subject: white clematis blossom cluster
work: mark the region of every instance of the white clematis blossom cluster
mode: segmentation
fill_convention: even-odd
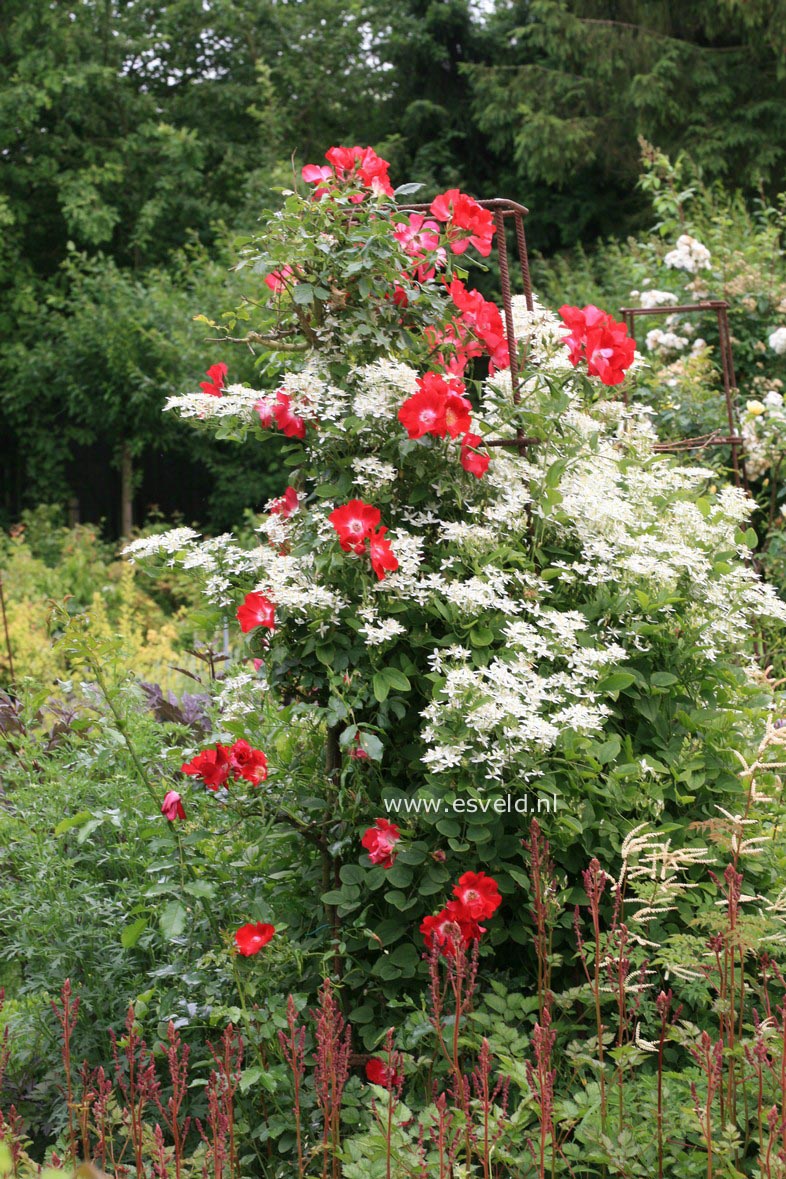
[[[134,560],[158,551],[170,562],[203,570],[212,602],[225,606],[253,588],[276,603],[276,634],[342,632],[360,638],[372,667],[384,668],[392,652],[418,635],[431,673],[418,685],[425,700],[420,719],[423,774],[480,787],[532,780],[565,738],[601,733],[612,704],[603,680],[650,645],[653,623],[669,631],[676,610],[708,665],[732,645],[741,651],[757,617],[786,621],[786,606],[746,563],[747,551],[738,539],[753,506],[744,493],[728,486],[714,497],[705,493],[712,472],[652,453],[653,431],[646,413],[607,396],[590,402],[568,359],[561,320],[542,306],[530,311],[517,299],[513,310],[517,333],[526,341],[529,361],[519,406],[512,405],[509,373],[489,379],[475,421],[484,438],[538,430],[541,441],[520,453],[515,447],[497,446],[482,480],[461,473],[456,461],[461,439],[409,440],[397,421],[397,410],[418,385],[414,368],[384,359],[349,374],[346,390],[336,389],[312,366],[283,380],[294,410],[311,422],[303,447],[309,463],[325,466],[352,441],[351,484],[341,496],[302,490],[298,508],[291,516],[271,515],[260,525],[258,546],[245,550],[228,536],[205,542],[183,528],[128,547]],[[388,494],[382,517],[399,564],[382,579],[373,578],[366,554],[340,551],[328,514],[351,497],[371,500],[380,487]],[[413,504],[396,490],[409,465],[441,454],[429,497]],[[263,394],[234,387],[215,401],[217,414],[253,420],[253,405]],[[683,235],[670,265],[687,270],[711,265],[705,247]],[[169,406],[186,417],[200,417],[201,398],[174,398]],[[555,382],[563,400],[552,415]]]

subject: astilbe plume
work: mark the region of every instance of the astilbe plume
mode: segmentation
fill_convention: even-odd
[[[491,1177],[492,1153],[494,1148],[503,1135],[507,1121],[507,1112],[509,1096],[510,1078],[502,1075],[493,1080],[492,1073],[493,1057],[488,1039],[484,1036],[482,1040],[476,1066],[470,1077],[473,1095],[480,1108],[482,1123],[480,1143],[480,1156],[484,1179]],[[499,1114],[494,1113],[495,1104],[499,1106]]]
[[[114,1094],[114,1088],[111,1080],[104,1070],[103,1066],[99,1066],[91,1076],[91,1097],[92,1119],[96,1137],[93,1154],[102,1170],[115,1169],[115,1157],[110,1108]]]
[[[551,984],[551,969],[550,954],[552,925],[558,910],[555,870],[548,841],[543,834],[537,820],[533,819],[530,826],[529,837],[523,842],[529,861],[529,873],[531,900],[531,914],[535,928],[535,945],[538,973],[538,1012],[543,1013],[547,993]]]
[[[214,1123],[225,1137],[226,1147],[222,1138],[220,1146],[217,1140],[216,1151],[228,1158],[231,1177],[237,1173],[238,1162],[235,1138],[235,1125],[234,1106],[235,1098],[240,1082],[244,1050],[244,1043],[240,1032],[230,1023],[223,1031],[218,1050],[212,1043],[208,1043],[209,1050],[216,1065],[215,1080],[216,1098],[220,1104],[220,1119]]]
[[[301,1094],[302,1084],[305,1074],[305,1056],[306,1026],[298,1024],[298,1013],[293,996],[289,994],[287,1004],[287,1032],[279,1030],[278,1037],[283,1057],[289,1068],[293,1079],[293,1113],[295,1124],[296,1146],[298,1165],[298,1179],[302,1179],[305,1174],[305,1166],[303,1150],[301,1118]]]
[[[226,1164],[230,1156],[228,1143],[229,1127],[226,1111],[222,1082],[218,1072],[214,1068],[209,1075],[207,1089],[207,1132],[198,1118],[196,1124],[203,1141],[207,1147],[202,1167],[202,1179],[210,1179],[212,1172],[212,1179],[224,1179]]]
[[[454,1129],[453,1125],[456,1120],[455,1112],[450,1109],[446,1093],[441,1093],[435,1098],[436,1116],[433,1122],[429,1127],[429,1132],[433,1145],[437,1148],[439,1163],[439,1179],[451,1179],[455,1172],[459,1146],[461,1141],[461,1131],[460,1126]]]
[[[580,961],[592,993],[594,1005],[598,1054],[601,1107],[601,1123],[605,1134],[607,1116],[603,1040],[605,1028],[603,1022],[601,1006],[601,963],[603,959],[603,944],[601,934],[601,919],[600,912],[602,901],[609,879],[597,859],[593,857],[588,868],[583,871],[582,876],[593,926],[594,945],[593,962],[591,972],[589,965],[580,923],[580,910],[577,904],[574,913],[574,929]]]
[[[471,1166],[475,1136],[470,1109],[471,1088],[469,1079],[465,1074],[460,1051],[460,1038],[462,1022],[472,1011],[476,992],[479,955],[479,943],[477,939],[472,940],[469,954],[461,928],[456,924],[448,924],[446,928],[447,948],[433,938],[429,953],[429,1007],[430,1021],[435,1031],[439,1049],[448,1066],[450,1077],[450,1092],[454,1105],[463,1113],[465,1160],[467,1167]],[[444,983],[442,975],[443,966],[445,974]],[[445,1035],[450,1027],[450,1036]]]
[[[12,1103],[6,1112],[0,1106],[0,1141],[5,1142],[10,1151],[15,1175],[22,1151],[23,1120]],[[9,1028],[7,1023],[0,1037],[0,1094],[2,1094],[4,1079],[9,1065],[11,1049]],[[5,989],[0,987],[0,1016],[5,1003]]]
[[[130,1004],[128,1008],[122,1045],[122,1061],[116,1034],[110,1029],[110,1036],[115,1075],[115,1087],[124,1100],[121,1109],[122,1122],[131,1142],[134,1155],[137,1175],[144,1175],[143,1159],[145,1140],[144,1114],[148,1105],[157,1102],[160,1087],[152,1054],[148,1052],[146,1043],[138,1034],[134,1007]]]
[[[528,1061],[526,1065],[527,1080],[538,1110],[539,1138],[537,1147],[529,1143],[537,1168],[538,1179],[546,1179],[546,1146],[551,1142],[552,1158],[555,1149],[554,1109],[554,1085],[557,1071],[552,1062],[556,1033],[552,1027],[551,1010],[551,994],[546,999],[540,1021],[535,1024],[532,1035],[532,1043],[535,1059],[534,1064]]]
[[[77,1141],[72,1074],[71,1047],[72,1037],[77,1020],[80,1001],[78,996],[72,996],[71,980],[67,977],[62,986],[60,996],[60,1006],[52,1002],[51,1007],[61,1027],[61,1053],[66,1084],[66,1093],[68,1116],[69,1153],[70,1161],[75,1164],[77,1159]]]
[[[385,1179],[393,1179],[393,1148],[392,1141],[395,1112],[400,1099],[404,1082],[403,1055],[395,1049],[394,1041],[395,1029],[389,1028],[386,1033],[385,1044],[385,1062],[381,1068],[380,1083],[388,1090],[384,1118],[379,1112],[375,1098],[372,1098],[372,1112],[385,1136],[386,1154],[385,1158],[386,1164]]]
[[[326,979],[320,989],[317,1010],[312,1013],[316,1023],[315,1086],[317,1101],[322,1115],[323,1125],[322,1154],[323,1158],[322,1173],[323,1179],[339,1179],[340,1173],[339,1155],[341,1135],[340,1120],[343,1092],[348,1078],[351,1047],[351,1030],[340,1011],[330,980]]]
[[[724,1043],[722,1037],[715,1042],[706,1030],[701,1033],[697,1045],[690,1046],[689,1051],[703,1073],[706,1085],[706,1094],[704,1102],[700,1100],[697,1083],[691,1082],[690,1088],[694,1109],[707,1150],[707,1179],[712,1179],[713,1171],[713,1131],[712,1112],[715,1096],[722,1083]]]
[[[172,1091],[163,1105],[158,1089],[155,1094],[154,1098],[166,1126],[172,1138],[174,1149],[175,1178],[180,1179],[182,1172],[184,1143],[190,1126],[190,1117],[181,1118],[182,1109],[187,1095],[188,1081],[188,1066],[190,1051],[189,1046],[183,1043],[174,1023],[170,1021],[167,1028],[167,1044],[165,1051]],[[160,1134],[160,1126],[155,1128]]]

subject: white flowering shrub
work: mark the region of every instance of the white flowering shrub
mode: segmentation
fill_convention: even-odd
[[[540,812],[557,860],[569,871],[597,852],[613,862],[630,815],[680,822],[712,816],[717,801],[734,802],[739,789],[735,750],[747,747],[766,699],[751,653],[757,619],[783,622],[786,607],[750,568],[749,498],[732,487],[710,494],[711,471],[655,454],[649,415],[610,398],[609,388],[637,379],[625,330],[592,307],[556,313],[515,300],[516,347],[524,366],[519,400],[514,398],[500,312],[466,289],[467,249],[489,252],[492,226],[461,193],[433,202],[431,220],[401,210],[386,187],[376,191],[356,170],[321,169],[325,200],[292,194],[245,251],[244,262],[261,275],[259,304],[242,309],[225,333],[243,326],[262,360],[259,390],[230,385],[170,401],[168,410],[224,438],[286,434],[290,484],[258,524],[256,547],[243,548],[230,535],[204,541],[186,529],[137,542],[127,550],[134,561],[154,555],[202,575],[207,603],[247,635],[248,655],[262,662],[259,677],[245,671],[232,691],[233,718],[264,691],[281,704],[292,727],[322,725],[327,753],[324,770],[307,788],[271,763],[265,796],[316,838],[302,845],[304,858],[323,859],[322,896],[347,955],[361,954],[347,982],[362,982],[367,931],[390,948],[431,906],[429,898],[467,865],[493,873],[503,894],[515,891],[527,810]],[[393,867],[360,861],[359,833],[383,814],[407,837]],[[410,944],[373,967],[383,987],[418,970],[418,956]],[[514,911],[491,938],[522,940],[523,917]],[[708,266],[695,242],[680,256]],[[467,375],[490,360],[493,372],[472,382]]]

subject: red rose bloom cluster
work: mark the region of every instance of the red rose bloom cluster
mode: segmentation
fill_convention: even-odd
[[[302,168],[301,176],[306,183],[315,184],[314,198],[320,200],[334,191],[335,182],[358,182],[376,195],[393,196],[393,189],[388,175],[389,163],[377,155],[373,148],[347,147],[330,147],[325,154],[330,166],[307,165]],[[364,199],[363,194],[357,193],[348,198],[355,204]]]
[[[380,528],[381,514],[377,508],[360,500],[355,499],[331,512],[328,518],[336,531],[342,549],[346,552],[352,551],[359,555],[365,551],[367,542],[372,567],[378,579],[383,580],[387,571],[395,571],[398,567],[398,561],[394,554],[390,542],[384,537],[388,529],[384,526]]]
[[[201,778],[207,788],[213,791],[217,790],[231,779],[235,780],[242,779],[256,786],[267,778],[267,758],[263,751],[253,748],[247,741],[240,739],[229,748],[219,744],[213,748],[202,751],[191,760],[181,766],[181,772],[190,776]]]
[[[490,254],[495,226],[491,213],[470,197],[456,189],[451,189],[435,198],[430,207],[431,214],[439,221],[446,222],[448,241],[451,251],[457,255],[463,254],[470,245],[474,246],[482,256],[486,257]]]
[[[558,310],[563,322],[570,328],[570,332],[564,339],[573,365],[577,366],[582,358],[586,359],[588,373],[599,378],[605,386],[620,385],[633,362],[635,353],[635,342],[628,336],[626,324],[616,321],[609,315],[593,305],[587,305],[582,309],[564,305]]]
[[[442,327],[430,326],[426,328],[424,334],[431,350],[433,363],[459,379],[463,376],[470,359],[483,355],[484,349],[483,344],[458,317],[448,322]]]
[[[454,278],[447,289],[453,301],[461,314],[460,324],[466,328],[479,340],[490,357],[490,371],[507,368],[510,362],[507,341],[500,311],[495,304],[485,299],[477,290],[469,291],[461,280]]]
[[[447,957],[454,957],[458,943],[466,948],[487,930],[478,923],[483,919],[491,917],[502,902],[496,881],[482,872],[478,873],[468,872],[462,875],[453,890],[453,898],[438,914],[426,917],[420,926],[426,948],[430,950],[436,947]]]
[[[206,371],[206,375],[209,379],[208,381],[200,382],[200,386],[205,394],[220,397],[225,384],[225,380],[228,369],[228,366],[222,362],[213,365]]]
[[[261,923],[246,923],[235,932],[234,939],[237,950],[242,956],[252,956],[258,953],[263,947],[269,943],[275,933],[275,927],[269,924]]]
[[[401,837],[399,829],[384,818],[377,818],[374,825],[366,830],[361,840],[361,844],[366,850],[372,864],[378,865],[386,869],[391,868],[395,861],[394,849]]]
[[[262,398],[254,407],[260,419],[261,424],[266,430],[277,426],[286,437],[297,438],[302,440],[305,436],[306,428],[306,421],[292,410],[290,395],[280,390],[275,394],[275,400],[271,398]]]
[[[454,438],[470,429],[472,408],[471,403],[463,396],[465,389],[463,382],[453,377],[446,378],[430,371],[417,381],[418,391],[406,400],[398,411],[398,418],[412,440],[429,434],[441,438],[448,434]]]
[[[246,594],[243,604],[238,608],[236,615],[243,633],[247,633],[261,626],[271,630],[275,629],[275,604],[264,595],[256,592]]]

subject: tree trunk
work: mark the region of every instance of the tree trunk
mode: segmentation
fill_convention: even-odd
[[[122,537],[130,537],[133,529],[133,483],[134,479],[133,458],[129,443],[123,442],[121,457],[121,510],[120,529]]]

